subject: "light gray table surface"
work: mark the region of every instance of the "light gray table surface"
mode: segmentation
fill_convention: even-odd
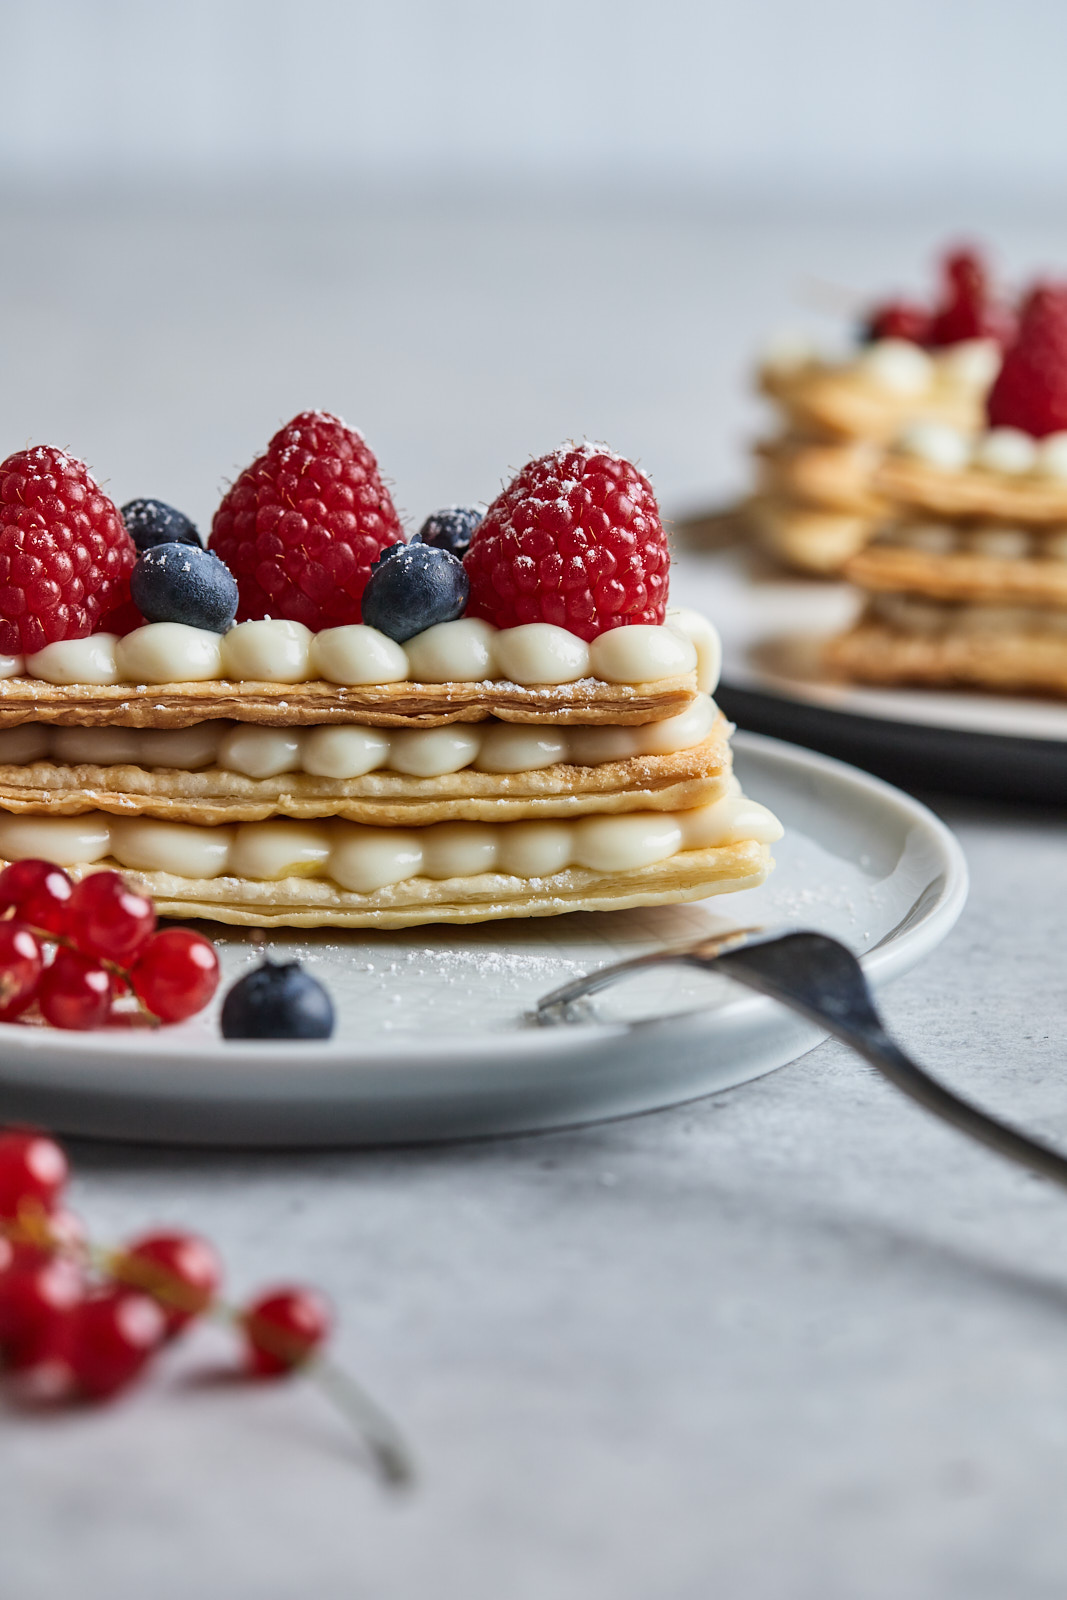
[[[73,1201],[104,1240],[165,1220],[207,1232],[223,1250],[235,1293],[284,1277],[320,1284],[341,1311],[337,1354],[399,1414],[420,1455],[422,1484],[401,1502],[382,1496],[322,1399],[301,1384],[253,1390],[211,1379],[228,1353],[221,1333],[205,1329],[121,1406],[37,1420],[0,1412],[0,1591],[6,1600],[186,1600],[428,1600],[1009,1600],[1061,1597],[1067,1587],[1067,1200],[924,1118],[837,1046],[828,1046],[745,1088],[638,1120],[513,1141],[383,1153],[225,1154],[77,1144]],[[789,320],[796,286],[818,278],[866,287],[908,278],[953,217],[765,220],[684,201],[585,205],[321,192],[295,203],[243,197],[9,200],[0,271],[0,443],[60,442],[92,462],[118,499],[154,492],[208,520],[218,487],[296,409],[320,404],[361,423],[413,520],[438,503],[490,496],[509,467],[582,431],[641,457],[675,515],[742,481],[739,444],[754,419],[740,383],[759,333]],[[941,951],[884,996],[889,1023],[931,1067],[987,1104],[1067,1142],[1064,819],[955,799],[934,804],[963,840],[974,882],[968,911]],[[1067,260],[1064,232],[990,212],[1012,266]]]

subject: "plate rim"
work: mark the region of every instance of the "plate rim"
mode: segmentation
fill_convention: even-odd
[[[862,591],[838,574],[808,574],[768,565],[760,550],[740,541],[716,550],[689,553],[684,574],[699,593],[692,597],[713,612],[706,587],[717,580],[740,605],[724,619],[722,685],[729,693],[750,695],[842,719],[851,717],[876,727],[969,736],[976,741],[1001,740],[1004,748],[1049,747],[1067,757],[1067,704],[1051,696],[987,692],[976,686],[881,685],[794,676],[764,668],[752,659],[752,650],[771,635],[794,633],[821,637],[846,625],[846,617],[838,614],[837,600],[849,600],[852,616]],[[1058,717],[1062,728],[1013,731],[1009,718],[1032,709]],[[868,696],[893,696],[914,704],[894,711],[870,700]],[[969,706],[975,717],[936,709],[941,701]],[[791,620],[784,626],[780,608],[788,598]],[[980,726],[980,713],[993,718],[992,728]],[[811,613],[796,619],[794,608]]]

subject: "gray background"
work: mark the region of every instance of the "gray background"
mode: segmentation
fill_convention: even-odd
[[[78,1146],[74,1201],[105,1241],[162,1220],[204,1229],[223,1248],[235,1294],[276,1278],[309,1278],[339,1304],[339,1356],[394,1406],[418,1446],[424,1485],[406,1504],[383,1501],[317,1397],[298,1385],[250,1392],[225,1381],[226,1340],[206,1329],[127,1402],[103,1414],[1,1418],[0,1588],[5,1600],[187,1600],[364,1600],[901,1600],[1058,1600],[1067,1585],[1061,1492],[1067,1466],[1065,1201],[924,1119],[829,1045],[762,1082],[673,1112],[569,1134],[397,1154],[225,1155]],[[156,492],[208,521],[220,487],[296,409],[330,406],[364,427],[411,520],[440,502],[490,496],[509,468],[575,432],[641,457],[672,516],[703,506],[744,479],[742,444],[756,421],[744,373],[763,334],[800,317],[839,331],[842,311],[887,284],[924,282],[933,249],[949,231],[984,233],[1013,277],[1067,262],[1062,203],[1064,9],[1058,5],[304,5],[39,4],[2,7],[3,246],[0,250],[0,441],[56,441],[87,457],[118,498]],[[886,996],[889,1020],[934,1069],[1007,1114],[1065,1140],[1062,817],[937,801],[964,841],[975,881],[970,909],[945,947]]]
[[[622,186],[640,180],[713,184],[747,195],[754,185],[771,197],[846,191],[855,197],[968,185],[977,190],[1061,185],[1067,110],[1061,90],[1067,15],[1057,0],[718,0],[377,0],[52,0],[8,0],[3,7],[6,71],[0,118],[5,156],[19,173],[174,176],[358,174],[384,182],[502,178],[574,185],[600,176]]]

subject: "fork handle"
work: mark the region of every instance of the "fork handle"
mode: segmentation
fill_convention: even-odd
[[[811,936],[787,935],[780,939],[748,945],[707,958],[691,958],[692,964],[716,968],[741,983],[780,1002],[818,1024],[855,1051],[905,1095],[963,1133],[1031,1171],[1067,1189],[1067,1159],[1055,1149],[996,1118],[944,1086],[904,1052],[889,1035],[876,1008],[858,961],[842,946],[837,945],[837,983],[829,990],[811,983],[801,964],[777,959],[779,950],[787,950],[791,939]]]

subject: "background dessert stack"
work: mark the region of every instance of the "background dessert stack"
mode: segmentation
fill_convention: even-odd
[[[790,340],[767,352],[758,372],[758,387],[774,408],[776,429],[753,447],[757,489],[744,506],[743,520],[756,540],[777,559],[798,570],[818,574],[836,573],[874,535],[886,506],[875,479],[886,446],[909,422],[940,422],[966,433],[980,425],[983,400],[999,366],[1001,345],[1011,332],[1011,313],[993,297],[984,263],[974,251],[961,249],[943,258],[941,295],[934,310],[900,299],[877,308],[864,320],[856,349],[842,360],[826,360],[801,343]]]
[[[848,562],[845,573],[865,592],[866,606],[856,627],[828,644],[825,661],[836,674],[867,683],[959,686],[1067,695],[1067,285],[1036,287],[1023,305],[1018,332],[989,395],[984,428],[974,435],[945,421],[916,424],[904,430],[886,456],[874,480],[891,509],[875,542]]]

